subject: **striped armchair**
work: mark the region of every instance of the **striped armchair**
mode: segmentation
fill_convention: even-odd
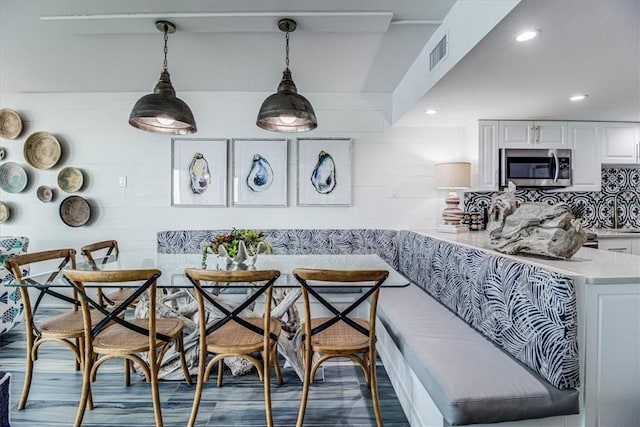
[[[0,236],[0,336],[8,331],[22,318],[23,306],[18,288],[4,285],[13,281],[15,276],[4,266],[4,261],[11,257],[27,253],[29,241],[27,237]],[[22,273],[28,275],[28,270]]]

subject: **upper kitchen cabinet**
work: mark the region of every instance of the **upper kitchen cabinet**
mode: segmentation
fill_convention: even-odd
[[[568,148],[567,133],[567,122],[547,121],[499,121],[499,148]]]
[[[499,151],[498,144],[498,121],[489,121],[481,120],[479,123],[479,128],[478,143],[479,147],[478,168],[478,190],[497,190],[499,181],[498,156]]]
[[[568,136],[568,145],[572,152],[572,185],[569,189],[573,191],[601,191],[601,158],[600,135],[602,128],[599,123],[587,122],[567,122]]]
[[[640,163],[640,124],[636,123],[602,123],[602,164],[636,164]]]

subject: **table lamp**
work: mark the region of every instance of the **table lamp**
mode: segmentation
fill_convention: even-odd
[[[458,206],[460,202],[460,198],[455,189],[469,188],[470,184],[470,174],[471,164],[468,162],[454,162],[450,163],[435,164],[435,177],[436,187],[440,189],[448,189],[450,190],[445,200],[446,207],[443,211],[442,215],[444,222],[444,226],[438,226],[438,229],[444,231],[466,231],[469,229],[460,225],[463,216],[463,212]]]

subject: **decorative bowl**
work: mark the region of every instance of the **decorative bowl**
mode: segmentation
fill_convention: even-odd
[[[0,189],[1,189],[9,193],[19,193],[23,191],[27,185],[28,179],[25,169],[17,163],[11,162],[4,162],[0,167]]]
[[[42,186],[38,187],[36,194],[37,194],[37,198],[42,202],[45,203],[52,201],[53,197],[53,191],[50,187],[46,186]]]
[[[10,210],[9,206],[5,203],[0,201],[0,223],[3,223],[7,221],[10,217]]]
[[[82,188],[83,182],[83,174],[81,170],[77,168],[73,167],[66,167],[59,172],[57,180],[59,186],[62,191],[69,193],[73,193],[78,191]]]
[[[18,114],[18,113],[11,109],[5,108],[0,109],[0,137],[6,139],[14,139],[18,137],[22,131],[23,127],[22,120]]]
[[[37,169],[48,169],[56,165],[61,156],[61,147],[59,141],[51,134],[47,132],[35,132],[29,136],[25,142],[23,149],[24,157],[27,163]]]
[[[60,217],[65,224],[72,227],[79,227],[85,225],[89,220],[91,216],[91,209],[89,203],[83,198],[79,196],[70,196],[63,200],[60,206]]]

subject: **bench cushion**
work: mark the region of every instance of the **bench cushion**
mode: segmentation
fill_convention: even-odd
[[[441,304],[414,284],[404,288],[385,288],[381,290],[378,306],[378,317],[446,420],[452,425],[498,422],[574,414],[579,412],[579,392],[574,389],[559,390],[501,350]]]
[[[577,334],[577,305],[573,279],[542,267],[517,261],[491,252],[440,240],[413,232],[399,231],[400,272],[501,348],[539,374],[558,389],[579,387],[579,368]]]

